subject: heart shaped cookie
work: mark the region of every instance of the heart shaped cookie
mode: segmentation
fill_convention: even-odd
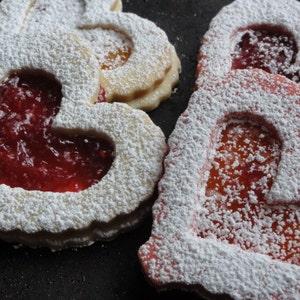
[[[54,249],[58,249],[73,245],[87,245],[98,239],[110,239],[125,230],[135,225],[149,209],[148,201],[162,172],[162,162],[166,149],[164,136],[160,129],[152,123],[150,119],[144,112],[135,110],[124,104],[96,103],[102,82],[101,74],[95,55],[76,35],[53,32],[33,36],[24,34],[11,35],[1,42],[0,53],[0,77],[4,80],[16,71],[26,74],[43,74],[54,77],[61,85],[62,100],[59,108],[51,122],[51,131],[66,136],[81,136],[86,148],[91,139],[98,141],[104,139],[114,146],[110,155],[113,160],[105,176],[76,191],[58,192],[53,188],[47,191],[21,186],[12,187],[7,184],[0,184],[0,236],[3,240],[20,242],[33,246],[48,246]],[[19,119],[18,127],[23,127],[34,120],[36,104],[25,111],[24,117],[9,109],[10,116]],[[23,105],[18,96],[31,96],[32,90],[18,93],[11,101],[16,101],[18,109]],[[61,154],[51,148],[56,156],[78,156],[77,150],[65,151]],[[91,147],[91,151],[97,151],[96,157],[106,155],[104,150]],[[23,163],[27,165],[32,163],[24,158]],[[70,139],[61,143],[72,143]],[[24,153],[29,153],[23,146]],[[36,102],[43,101],[37,97]],[[49,138],[47,131],[44,137]],[[39,160],[34,156],[32,160]],[[17,85],[15,79],[13,85]],[[22,140],[20,135],[18,141]]]
[[[199,54],[198,75],[196,85],[198,87],[209,78],[224,76],[229,70],[249,68],[247,69],[260,68],[270,73],[283,75],[296,82],[300,82],[300,53],[298,53],[300,38],[299,34],[300,30],[299,25],[300,5],[299,1],[293,0],[286,1],[282,0],[276,1],[267,0],[259,1],[247,1],[237,0],[229,5],[224,7],[212,21],[209,28],[203,39]]]
[[[169,42],[165,33],[153,23],[134,14],[120,12],[122,6],[120,1],[86,1],[58,0],[54,1],[38,0],[33,3],[24,1],[28,4],[18,4],[13,13],[0,15],[1,23],[10,23],[16,19],[19,21],[14,24],[15,31],[21,31],[33,35],[37,31],[58,30],[75,34],[86,40],[89,46],[96,54],[104,78],[107,84],[105,91],[105,98],[107,102],[125,102],[135,108],[146,110],[151,110],[155,108],[164,100],[170,97],[172,89],[178,81],[179,77],[180,62],[177,56],[175,49]],[[8,4],[4,2],[4,9],[9,10]]]
[[[230,296],[235,299],[297,299],[300,295],[299,283],[300,277],[300,267],[299,204],[292,204],[299,200],[299,136],[300,91],[297,84],[282,76],[270,74],[260,70],[238,70],[228,72],[226,77],[204,84],[192,95],[187,109],[179,119],[175,129],[169,139],[170,152],[165,161],[165,173],[159,184],[159,197],[153,208],[154,222],[150,240],[139,249],[139,257],[145,272],[152,284],[161,289],[173,287],[191,289],[210,298],[214,294]],[[282,203],[274,205],[274,199]]]

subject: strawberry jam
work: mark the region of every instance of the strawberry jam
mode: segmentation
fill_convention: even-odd
[[[217,239],[232,244],[239,245],[242,249],[269,255],[273,258],[300,265],[300,253],[299,206],[293,205],[285,205],[269,206],[264,199],[272,184],[280,158],[281,144],[276,134],[271,130],[258,124],[246,122],[230,122],[222,132],[217,145],[216,154],[213,160],[206,188],[206,196],[201,213],[197,214],[197,232],[200,237]]]
[[[111,143],[104,139],[91,136],[85,136],[75,135],[67,136],[54,131],[51,127],[53,120],[59,109],[62,96],[61,87],[56,81],[43,76],[28,74],[12,74],[0,87],[0,183],[13,187],[21,187],[28,190],[36,190],[57,192],[78,191],[85,189],[99,181],[107,172],[112,164],[114,147]]]
[[[291,68],[295,61],[298,50],[295,40],[291,34],[282,32],[279,28],[274,27],[266,28],[260,28],[246,29],[243,33],[240,40],[236,45],[232,54],[232,69],[245,69],[258,68],[270,73],[282,75],[296,82],[300,82],[299,74],[299,70],[293,71]]]

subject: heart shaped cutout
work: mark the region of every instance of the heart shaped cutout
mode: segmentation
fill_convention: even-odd
[[[62,96],[60,86],[56,81],[39,75],[14,73],[0,87],[0,110],[1,114],[0,125],[0,139],[1,143],[0,150],[0,184],[5,184],[11,187],[21,187],[27,190],[36,190],[57,192],[76,191],[83,190],[96,183],[107,173],[113,161],[114,146],[107,139],[90,136],[81,136],[77,135],[67,136],[54,131],[52,127],[53,120],[59,109]]]
[[[282,76],[270,74],[259,69],[230,71],[225,78],[221,78],[215,82],[209,81],[192,95],[187,109],[178,120],[176,127],[169,139],[170,152],[165,160],[165,173],[159,184],[159,196],[153,208],[154,222],[150,239],[139,249],[139,257],[145,273],[151,282],[159,289],[174,287],[193,290],[205,296],[225,295],[239,299],[254,299],[263,298],[286,299],[297,298],[300,294],[299,282],[300,278],[299,253],[300,242],[299,227],[299,211],[300,183],[298,174],[300,166],[299,161],[300,142],[299,133],[300,92],[297,84]]]
[[[160,128],[154,125],[146,113],[131,108],[125,104],[97,103],[102,79],[96,56],[76,35],[53,32],[31,36],[25,34],[9,36],[3,41],[0,51],[0,77],[4,79],[16,71],[41,71],[54,77],[61,85],[62,97],[60,107],[51,121],[51,130],[64,136],[93,137],[91,143],[104,139],[114,146],[114,160],[106,175],[99,181],[76,192],[58,192],[12,187],[6,184],[0,184],[0,236],[3,240],[20,242],[33,246],[48,246],[57,250],[72,245],[88,245],[99,239],[105,240],[110,239],[127,229],[131,228],[141,220],[150,208],[149,200],[162,173],[162,162],[166,149],[165,138]],[[18,110],[24,104],[17,100]],[[31,117],[30,111],[25,118]],[[29,110],[34,109],[31,105]]]
[[[300,79],[299,55],[300,43],[297,25],[300,12],[300,6],[299,1],[281,1],[263,0],[262,2],[237,0],[224,7],[211,21],[209,29],[204,36],[202,41],[202,45],[199,52],[199,61],[197,69],[197,73],[196,88],[204,84],[207,78],[217,78],[224,75],[231,70],[250,68],[259,68],[270,73],[283,75],[295,82],[299,83]]]

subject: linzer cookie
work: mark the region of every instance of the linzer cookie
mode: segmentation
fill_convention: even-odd
[[[33,3],[28,0],[26,5],[18,5],[19,9],[10,17],[11,21],[18,18],[18,22],[14,26],[16,32],[18,25],[20,31],[33,35],[38,31],[57,31],[72,32],[84,39],[96,54],[104,78],[108,85],[105,89],[105,102],[125,102],[133,107],[148,110],[154,109],[164,100],[170,97],[173,88],[178,81],[180,64],[174,48],[169,42],[165,33],[153,23],[134,14],[120,12],[122,5],[120,1],[85,1],[64,1],[60,0],[52,1],[38,0]],[[8,21],[8,17],[3,14],[4,21]],[[23,22],[19,21],[23,18]]]
[[[106,100],[109,102],[116,100],[127,103],[133,107],[148,110],[152,109],[158,106],[161,101],[169,97],[173,87],[178,80],[178,72],[180,65],[174,47],[169,44],[166,34],[153,23],[147,20],[130,13],[115,13],[100,16],[94,15],[89,17],[86,22],[82,22],[80,33],[83,37],[89,41],[91,47],[99,41],[98,46],[98,58],[102,65],[102,74],[109,86],[105,89],[106,95]],[[102,38],[103,34],[107,35],[111,45],[116,43],[110,38],[116,33],[122,32],[123,37],[117,39],[123,41],[123,45],[120,49],[115,45],[108,46],[101,41],[108,43],[106,38]],[[120,58],[114,60],[110,63],[112,52],[108,52],[102,59],[103,48],[108,49],[117,49],[116,52],[120,53]],[[118,62],[119,66],[113,66]],[[118,45],[122,44],[118,41]]]
[[[88,245],[98,239],[107,240],[136,225],[149,209],[149,200],[162,171],[162,162],[166,148],[164,135],[143,111],[135,110],[124,104],[97,103],[103,80],[94,53],[81,42],[77,35],[51,32],[33,36],[24,34],[12,35],[1,41],[0,54],[0,74],[2,81],[0,88],[0,109],[1,113],[0,178],[0,237],[8,241],[21,242],[30,246],[48,246],[54,249],[59,249],[73,245]]]
[[[299,130],[300,120],[299,55],[299,36],[298,21],[300,14],[300,6],[298,1],[236,1],[222,10],[212,23],[200,50],[196,89],[191,98],[187,109],[179,119],[169,139],[170,152],[165,160],[165,173],[159,184],[159,196],[153,208],[154,222],[150,239],[139,249],[139,257],[147,278],[157,289],[180,288],[194,291],[207,298],[258,299],[298,299],[300,295],[300,237],[299,233],[300,199],[299,155],[300,147]]]
[[[300,55],[298,52],[300,41],[300,28],[299,23],[300,9],[300,5],[299,1],[293,0],[283,1],[285,0],[274,1],[270,0],[256,1],[247,1],[237,0],[222,9],[219,13],[212,21],[208,30],[203,39],[199,54],[198,77],[195,85],[199,86],[209,78],[217,77],[225,75],[228,71],[238,69],[248,69],[259,68],[271,73],[283,75],[296,82],[300,82]]]
[[[139,257],[145,272],[151,283],[159,289],[172,288],[190,289],[207,296],[218,295],[228,295],[235,299],[299,299],[300,262],[299,205],[288,202],[275,205],[266,201],[269,197],[293,199],[294,191],[299,197],[299,135],[300,91],[298,85],[280,75],[272,75],[259,70],[240,70],[228,73],[227,78],[214,84],[202,86],[191,97],[188,108],[180,118],[169,140],[170,152],[165,161],[165,173],[159,184],[159,196],[153,208],[154,223],[150,240],[139,249]]]

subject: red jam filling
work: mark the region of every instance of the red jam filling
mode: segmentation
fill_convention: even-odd
[[[266,202],[264,197],[269,190],[273,182],[280,156],[281,143],[273,131],[257,123],[241,122],[230,122],[222,132],[217,145],[216,154],[212,163],[206,189],[206,198],[204,202],[202,212],[197,215],[197,232],[200,237],[217,239],[232,244],[238,244],[242,249],[269,255],[273,258],[300,265],[300,244],[299,221],[297,215],[300,206],[292,205],[285,205],[269,206]]]
[[[97,101],[97,103],[106,102],[106,100],[105,89],[101,87],[100,88],[98,95],[96,103]]]
[[[270,73],[282,75],[296,82],[300,82],[299,71],[294,71],[289,68],[294,64],[298,50],[295,40],[291,34],[282,32],[281,28],[266,27],[260,28],[246,29],[243,33],[240,40],[236,45],[232,54],[232,69],[247,69],[258,68]]]
[[[62,96],[60,85],[54,80],[41,76],[29,74],[12,74],[5,82],[0,85],[0,183],[13,187],[21,187],[27,190],[36,190],[57,192],[78,191],[85,189],[99,181],[107,172],[112,164],[114,148],[111,142],[99,137],[75,135],[67,136],[54,131],[51,126],[54,118],[59,109]]]

